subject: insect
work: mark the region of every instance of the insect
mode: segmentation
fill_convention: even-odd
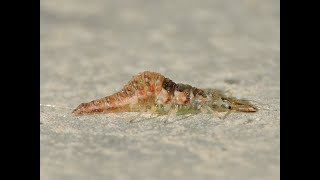
[[[120,91],[108,96],[86,103],[82,103],[72,112],[74,115],[78,115],[100,113],[129,112],[147,112],[163,114],[169,114],[179,112],[239,112],[255,112],[259,109],[247,100],[237,99],[233,97],[228,97],[221,91],[213,89],[202,89],[191,86],[187,84],[176,83],[160,74],[155,72],[145,71],[133,76],[132,78]]]

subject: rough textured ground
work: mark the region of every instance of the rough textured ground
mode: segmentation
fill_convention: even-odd
[[[169,123],[163,123],[165,117],[149,118],[146,113],[135,123],[128,122],[136,113],[109,114],[75,117],[70,114],[71,110],[59,108],[40,107],[40,175],[42,180],[67,179],[194,179],[243,179],[247,180],[260,179],[266,180],[280,179],[280,52],[279,1],[266,0],[262,1],[250,0],[197,1],[193,0],[131,1],[116,0],[112,1],[101,0],[41,0],[41,34],[40,103],[57,105],[75,108],[78,104],[108,95],[120,89],[134,75],[143,70],[157,71],[177,82],[187,83],[199,87],[208,87],[217,88],[231,92],[236,97],[252,99],[268,105],[269,110],[263,110],[252,114],[232,113],[224,121],[210,114],[200,114],[192,116],[178,116]]]

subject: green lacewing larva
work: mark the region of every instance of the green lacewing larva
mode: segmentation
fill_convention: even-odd
[[[87,103],[81,103],[72,113],[75,115],[102,113],[127,112],[146,112],[167,114],[180,111],[191,112],[195,111],[206,112],[215,112],[213,111],[222,112],[255,112],[259,109],[247,100],[239,99],[227,96],[221,91],[213,89],[202,89],[191,86],[187,84],[176,83],[160,74],[155,72],[145,71],[133,76],[131,80],[118,92],[100,99],[94,100]]]

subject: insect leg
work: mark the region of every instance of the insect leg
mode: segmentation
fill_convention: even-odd
[[[164,123],[171,122],[171,121],[175,116],[176,118],[176,113],[178,112],[178,108],[179,107],[175,106],[169,110],[168,115],[164,122]]]
[[[168,122],[166,123],[168,124],[179,121],[185,120],[193,116],[198,115],[196,114],[191,114],[187,115],[183,115],[185,116],[174,121]]]
[[[229,110],[222,118],[223,120],[227,118],[226,117],[230,114],[231,114],[231,110]]]
[[[129,120],[130,123],[132,123],[137,119],[140,117],[141,117],[141,116],[143,112],[144,111],[141,111],[138,113],[139,114]]]
[[[138,116],[137,114],[134,118],[130,119],[130,121],[128,122],[132,123],[140,117],[141,117],[142,114],[146,112],[145,109],[141,109],[138,114]],[[155,111],[156,113],[156,109],[152,108],[150,109],[148,109],[147,112],[150,116],[148,119],[152,119],[152,115],[156,114]]]
[[[138,110],[139,114],[135,117],[130,120],[129,122],[131,123],[137,119],[139,117],[141,117],[142,113],[145,113],[150,114],[150,118],[153,114],[156,114],[156,110],[157,110],[154,104],[149,102],[143,102],[145,103],[141,103],[137,105],[135,104],[130,106],[131,111],[135,111]]]
[[[218,117],[220,119],[223,117],[219,116],[218,112],[215,111],[207,105],[205,105],[201,107],[201,111],[205,113],[209,112],[212,113],[213,117]]]

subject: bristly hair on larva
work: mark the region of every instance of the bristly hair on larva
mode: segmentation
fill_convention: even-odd
[[[160,74],[155,72],[145,71],[133,76],[132,78],[120,91],[108,96],[86,103],[81,103],[72,113],[75,115],[102,113],[127,112],[147,112],[163,114],[168,114],[174,112],[229,112],[255,112],[259,109],[247,100],[239,99],[232,97],[227,97],[222,91],[213,89],[202,89],[191,86],[187,84],[176,83]]]

